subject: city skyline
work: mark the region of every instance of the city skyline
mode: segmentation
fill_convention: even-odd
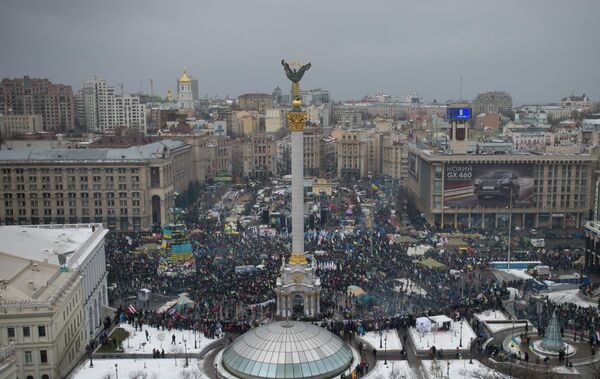
[[[531,1],[514,9],[517,2],[511,1],[491,6],[472,1],[428,4],[381,2],[377,4],[340,7],[338,2],[312,3],[302,6],[265,1],[258,5],[239,2],[228,4],[186,2],[176,5],[157,3],[84,5],[73,1],[61,0],[50,5],[43,2],[7,2],[0,17],[1,43],[5,50],[0,59],[0,77],[40,77],[67,84],[78,90],[82,80],[100,76],[116,87],[123,83],[126,93],[150,92],[150,78],[154,83],[154,93],[164,96],[168,88],[173,90],[184,65],[199,82],[201,96],[236,96],[249,92],[269,92],[277,86],[284,88],[286,83],[277,74],[280,58],[313,62],[320,69],[306,81],[306,88],[328,88],[335,100],[359,99],[368,94],[383,92],[402,98],[411,91],[421,93],[428,102],[459,98],[461,75],[463,99],[473,99],[480,91],[501,90],[512,93],[515,104],[557,102],[562,96],[585,93],[593,99],[600,98],[600,75],[591,63],[598,60],[600,53],[590,46],[593,41],[593,19],[600,9],[600,4],[592,1],[564,2]],[[302,23],[299,31],[288,30],[288,21],[293,13]],[[13,33],[19,28],[26,30],[16,39]],[[570,14],[568,25],[564,21],[564,14]]]

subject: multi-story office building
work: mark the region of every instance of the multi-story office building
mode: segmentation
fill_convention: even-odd
[[[243,177],[262,178],[267,178],[277,173],[277,144],[273,136],[263,133],[254,133],[248,138],[234,142],[232,148],[232,156],[235,157],[232,161],[232,171],[234,175]]]
[[[305,127],[303,135],[304,144],[303,142],[304,158],[303,160],[304,164],[304,174],[307,176],[318,176],[321,171],[321,160],[320,156],[321,152],[321,145],[323,137],[322,130],[317,127]]]
[[[83,304],[83,277],[78,270],[65,269],[61,264],[53,261],[62,259],[60,255],[52,260],[44,258],[36,260],[29,256],[20,254],[18,244],[13,245],[8,253],[3,249],[13,243],[3,238],[3,246],[0,250],[1,267],[0,306],[0,346],[15,345],[15,365],[18,378],[63,379],[77,363],[84,352],[88,337],[85,330],[85,318]],[[35,251],[36,256],[54,256],[53,243]],[[21,244],[27,243],[27,231],[21,235]]]
[[[238,100],[239,106],[241,110],[255,110],[262,114],[264,114],[268,108],[272,108],[274,103],[273,100],[273,95],[264,93],[251,93],[247,94],[239,95]]]
[[[90,80],[83,80],[80,91],[77,96],[77,115],[79,124],[83,126],[89,131],[101,133],[113,129],[120,127],[135,129],[143,133],[146,131],[146,124],[145,105],[140,103],[139,97],[127,95],[115,95],[115,91],[113,87],[107,85],[106,79],[97,78]]]
[[[82,286],[83,296],[80,300],[83,306],[85,321],[84,329],[86,338],[95,337],[102,330],[103,308],[108,306],[106,273],[105,244],[104,238],[109,231],[100,224],[76,224],[68,225],[13,226],[0,226],[0,244],[0,252],[38,262],[44,262],[59,266],[66,270],[77,272],[82,275],[83,281]]]
[[[590,154],[550,154],[510,153],[501,155],[487,154],[449,154],[429,147],[408,143],[408,187],[418,207],[430,224],[491,228],[512,222],[513,227],[579,227],[589,218],[592,187],[592,174],[598,158]]]
[[[43,131],[43,120],[41,115],[18,115],[12,114],[4,115],[0,114],[0,135],[4,138],[10,138],[12,137],[30,133],[35,133]]]
[[[7,115],[11,114],[16,115],[38,115],[42,116],[42,129],[47,131],[72,129],[75,125],[75,103],[73,93],[71,86],[60,84],[55,84],[46,79],[37,79],[26,76],[22,79],[5,79],[0,82],[0,114]]]
[[[499,113],[503,111],[508,111],[512,110],[512,97],[509,93],[501,91],[491,91],[479,94],[478,94],[472,104],[473,110],[476,114],[481,113]]]
[[[395,179],[400,179],[402,184],[406,179],[408,172],[407,168],[408,166],[408,156],[407,149],[405,145],[406,139],[398,133],[390,132],[386,133],[383,133],[382,142],[382,174]]]
[[[348,177],[365,178],[371,176],[375,176],[381,173],[382,152],[381,145],[382,135],[374,130],[365,130],[352,129],[348,130],[343,130],[340,137],[337,141],[337,178]]]
[[[154,143],[122,149],[34,150],[0,151],[0,219],[3,224],[26,224],[103,223],[111,229],[126,230],[149,230],[153,225],[166,223],[173,199],[173,192],[186,190],[190,182],[197,180],[197,170],[190,152],[190,146],[180,141],[165,140]]]

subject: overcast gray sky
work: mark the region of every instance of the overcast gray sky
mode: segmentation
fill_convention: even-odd
[[[36,76],[70,84],[77,89],[82,79],[98,75],[106,78],[116,87],[123,82],[126,92],[150,91],[149,79],[153,77],[155,92],[163,94],[169,88],[173,89],[184,65],[189,73],[199,79],[201,95],[236,96],[245,92],[270,92],[278,85],[287,90],[289,86],[279,63],[281,58],[313,63],[302,83],[303,88],[322,87],[330,90],[334,99],[357,99],[366,94],[383,92],[402,97],[413,91],[421,92],[426,100],[458,98],[460,73],[463,77],[463,98],[468,99],[485,90],[507,90],[517,103],[557,101],[563,95],[587,93],[595,100],[600,99],[600,30],[598,21],[600,1],[596,0],[319,0],[288,1],[274,0],[207,1],[203,0],[131,0],[1,0],[0,5],[0,77]]]

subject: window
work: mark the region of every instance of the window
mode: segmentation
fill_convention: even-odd
[[[42,363],[46,363],[48,362],[47,351],[45,350],[41,350],[40,353],[40,362]]]
[[[45,337],[46,335],[46,330],[45,326],[38,326],[38,336],[41,337]]]
[[[26,351],[24,352],[25,358],[25,364],[32,364],[32,352],[30,351]]]
[[[13,327],[8,327],[7,330],[8,334],[8,338],[15,338],[15,328]]]

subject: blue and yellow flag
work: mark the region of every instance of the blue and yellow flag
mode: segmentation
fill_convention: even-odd
[[[371,184],[371,188],[374,190],[378,190],[380,188],[372,181],[369,183]]]

